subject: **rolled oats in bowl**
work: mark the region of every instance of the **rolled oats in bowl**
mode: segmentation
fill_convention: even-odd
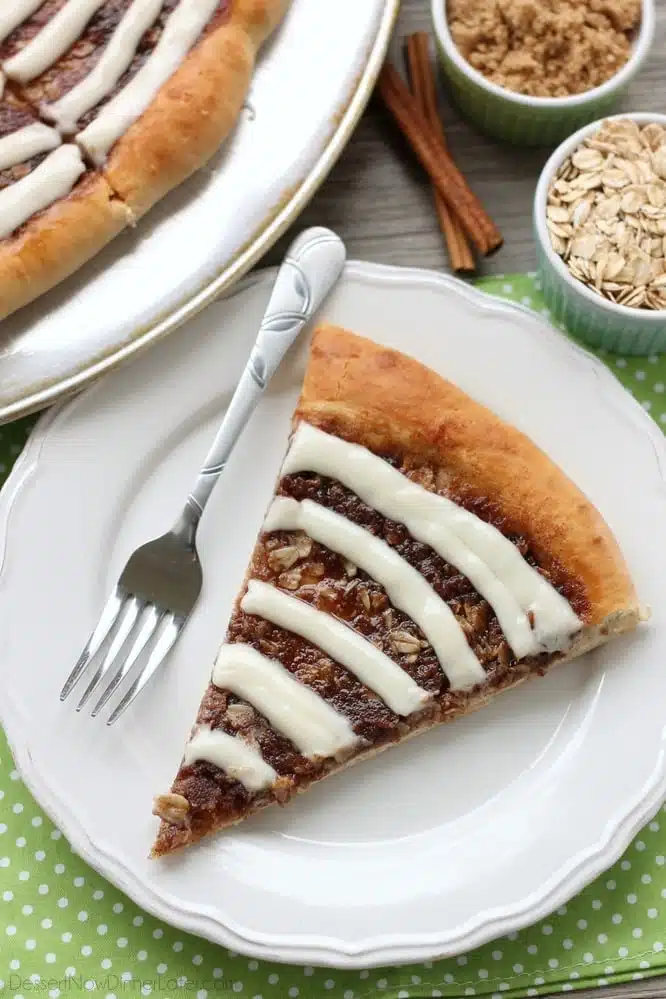
[[[556,148],[543,168],[535,191],[533,215],[538,271],[546,304],[554,320],[576,337],[594,347],[625,354],[644,355],[666,352],[666,222],[666,115],[638,112],[602,118],[579,129]]]
[[[607,119],[566,158],[552,179],[547,196],[546,223],[552,248],[563,260],[570,274],[593,292],[615,304],[643,310],[666,310],[666,127],[655,122],[641,123],[625,118]]]

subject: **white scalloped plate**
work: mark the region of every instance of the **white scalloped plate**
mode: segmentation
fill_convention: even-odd
[[[133,709],[111,730],[59,702],[57,693],[98,613],[103,597],[132,547],[171,522],[230,395],[270,290],[271,273],[255,278],[126,369],[117,372],[43,419],[0,497],[0,675],[3,718],[19,769],[29,787],[85,859],[148,910],[166,920],[246,954],[286,961],[354,967],[421,960],[459,952],[545,916],[616,860],[666,792],[665,729],[666,498],[663,436],[606,369],[526,310],[498,302],[441,275],[354,263],[326,307],[326,317],[417,356],[522,428],[550,453],[599,506],[620,539],[643,600],[654,607],[653,621],[638,634],[507,695],[479,714],[443,728],[324,783],[284,810],[273,810],[164,864],[146,859],[156,824],[150,812],[152,794],[169,787],[280,462],[304,367],[305,341],[287,359],[214,494],[200,534],[206,583],[200,604],[168,667]]]
[[[335,0],[292,0],[286,19],[260,56],[245,111],[234,133],[210,163],[154,207],[133,231],[125,231],[85,267],[47,295],[0,323],[0,422],[10,421],[73,393],[170,333],[243,276],[298,216],[341,154],[368,100],[384,58],[400,0]]]

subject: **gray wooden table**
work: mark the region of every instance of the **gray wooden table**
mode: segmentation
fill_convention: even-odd
[[[299,229],[303,224],[328,224],[344,236],[351,256],[387,263],[447,269],[447,259],[433,211],[429,184],[398,132],[382,108],[373,99],[341,159],[298,222]],[[480,274],[522,272],[534,268],[535,258],[531,229],[531,205],[537,177],[550,149],[525,149],[501,145],[481,135],[461,120],[444,99],[442,113],[451,149],[465,176],[503,232],[506,244],[491,258],[481,263]],[[654,48],[644,68],[632,84],[618,110],[666,111],[666,0],[657,0],[658,24]],[[429,0],[403,0],[393,48],[399,50],[399,39],[412,30],[430,30]],[[277,263],[286,247],[283,239],[264,262]]]
[[[382,108],[372,101],[341,159],[298,222],[296,230],[307,224],[327,224],[344,236],[351,257],[387,263],[447,270],[447,259],[433,210],[429,184]],[[534,150],[506,147],[486,138],[464,123],[444,98],[441,110],[451,148],[464,174],[502,230],[506,243],[496,255],[480,264],[479,275],[530,271],[535,266],[535,257],[531,229],[531,204],[537,176],[550,151],[546,149]],[[666,0],[657,0],[658,16],[657,35],[651,57],[628,92],[619,109],[664,112],[666,92]],[[654,999],[666,997],[666,977],[613,988],[605,988],[575,993],[588,999]],[[403,0],[393,50],[398,53],[400,39],[409,32],[430,29],[429,0]],[[295,235],[292,229],[261,264],[279,262],[286,248],[287,241]]]

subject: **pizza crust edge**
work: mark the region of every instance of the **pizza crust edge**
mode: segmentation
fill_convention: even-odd
[[[437,466],[447,480],[490,502],[505,520],[506,532],[524,535],[541,563],[558,580],[562,573],[580,585],[590,607],[584,623],[594,625],[620,610],[638,613],[638,601],[630,573],[613,533],[593,504],[567,476],[531,439],[429,368],[409,356],[334,326],[322,325],[313,334],[312,352],[294,421],[303,420],[364,445],[378,453],[398,452],[419,457]]]
[[[19,231],[0,242],[0,320],[30,303],[62,282],[95,256],[108,243],[132,222],[131,214],[98,172],[83,176],[70,193],[30,219]]]
[[[263,43],[279,24],[287,10],[290,0],[232,0],[230,14],[222,23],[197,43],[176,72],[161,89],[148,108],[111,150],[104,168],[105,175],[118,196],[123,199],[136,218],[140,218],[159,200],[209,161],[236,125],[251,82],[257,55]]]

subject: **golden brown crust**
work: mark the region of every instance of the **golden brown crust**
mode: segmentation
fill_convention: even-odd
[[[325,325],[315,330],[310,361],[295,419],[306,421],[382,453],[408,454],[438,465],[443,477],[460,496],[469,493],[490,501],[505,519],[507,531],[524,536],[542,564],[557,576],[559,567],[583,587],[589,607],[586,624],[600,624],[608,615],[622,609],[637,614],[637,597],[624,559],[610,529],[590,501],[530,439],[436,373],[410,357],[334,326]]]
[[[108,182],[138,218],[160,199],[208,161],[236,124],[248,90],[258,50],[270,33],[276,28],[287,8],[289,0],[232,0],[229,15],[202,39],[156,97],[143,115],[116,144],[110,153],[105,170]]]
[[[97,173],[84,176],[71,193],[31,219],[14,235],[0,242],[0,319],[29,303],[61,282],[94,256],[115,236],[131,222],[131,216],[125,207],[115,196],[103,177]]]

